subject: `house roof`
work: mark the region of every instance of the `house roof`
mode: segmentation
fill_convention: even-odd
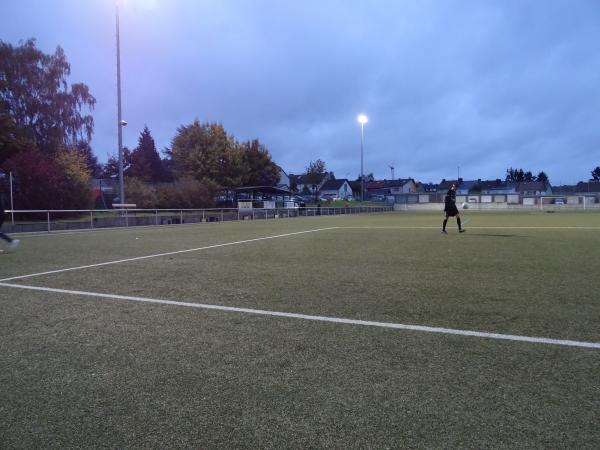
[[[309,180],[310,180],[309,175],[305,174],[297,175],[292,174],[288,174],[289,179],[291,184],[296,183],[297,185],[301,185],[312,184]],[[330,172],[325,172],[322,177],[321,180],[326,177],[329,176]]]
[[[418,184],[417,182],[417,188],[419,188],[423,190],[425,192],[436,192],[438,188],[438,186],[437,184],[429,183],[423,183],[419,182]]]
[[[437,189],[440,190],[449,190],[453,183],[454,184],[460,185],[460,182],[463,180],[446,180],[444,179],[438,184]]]
[[[321,188],[322,192],[324,190],[338,190],[349,180],[345,179],[337,179],[333,180],[328,180]]]
[[[545,191],[547,190],[547,186],[545,182],[533,181],[531,182],[521,182],[517,184],[516,190],[517,192],[534,191]]]
[[[366,189],[380,189],[396,187],[401,187],[414,180],[412,179],[397,179],[393,180],[377,180],[371,181],[367,183]]]
[[[500,179],[497,179],[493,180],[482,180],[478,183],[482,191],[483,190],[504,189],[508,188],[509,187],[507,182]]]
[[[552,186],[553,195],[554,194],[574,194],[577,190],[577,186],[575,185],[563,185],[559,186]]]
[[[596,193],[600,192],[600,181],[590,181],[588,182],[579,182],[576,187],[576,192],[580,193],[584,193],[588,192],[592,193]]]

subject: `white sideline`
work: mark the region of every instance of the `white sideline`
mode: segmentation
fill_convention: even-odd
[[[549,226],[545,227],[523,226],[472,226],[468,229],[509,229],[507,230],[516,229],[545,230],[560,230],[564,229],[585,230],[600,230],[600,227],[574,226]],[[345,229],[409,229],[420,230],[439,229],[441,226],[342,226],[336,228]],[[464,220],[463,223],[467,223]]]
[[[483,338],[563,346],[600,349],[600,343],[525,336],[494,333],[406,324],[351,319],[263,310],[258,309],[234,307],[167,300],[154,299],[150,298],[112,294],[108,294],[23,285],[0,282],[0,286],[22,289],[81,296],[95,297],[118,300],[177,306],[261,315],[297,319],[353,325],[405,330]]]
[[[15,280],[64,272],[103,266],[146,259],[164,256],[186,253],[234,245],[259,241],[284,237],[315,232],[335,229],[339,227],[328,227],[326,228],[322,228],[289,233],[264,237],[211,245],[197,248],[162,253],[124,259],[100,263],[86,265],[43,272],[17,276],[1,279],[0,282],[10,281]]]

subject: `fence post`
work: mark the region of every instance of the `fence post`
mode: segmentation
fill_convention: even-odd
[[[50,226],[50,211],[47,211],[47,229],[50,234],[51,229]]]
[[[183,224],[183,212],[184,211],[180,210],[180,225]]]
[[[90,210],[90,228],[92,229],[94,228],[93,223],[93,212],[94,211]]]
[[[158,212],[159,211],[155,210],[155,224],[158,225]]]
[[[221,222],[225,221],[224,220],[224,213],[222,208],[221,210]]]

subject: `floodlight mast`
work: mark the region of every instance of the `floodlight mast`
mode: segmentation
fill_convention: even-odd
[[[364,142],[364,123],[368,123],[368,119],[366,115],[360,114],[357,119],[361,126],[361,168],[360,172],[361,184],[361,202],[364,201],[364,175],[363,164]]]
[[[120,65],[120,44],[119,21],[119,2],[115,0],[116,16],[116,35],[117,69],[117,92],[118,114],[118,154],[119,176],[120,200],[121,205],[125,203],[125,198],[123,174],[123,158],[122,135],[122,127],[128,123],[122,119],[121,104],[121,88]]]

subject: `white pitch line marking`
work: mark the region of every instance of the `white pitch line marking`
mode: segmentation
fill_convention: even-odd
[[[469,229],[514,229],[547,230],[560,230],[564,229],[571,230],[600,230],[600,227],[567,226],[542,227],[512,226],[473,226]],[[439,229],[441,226],[341,226],[337,229],[409,229],[420,230]]]
[[[134,261],[165,256],[192,252],[210,249],[228,246],[265,240],[291,236],[335,229],[339,227],[329,227],[327,228],[323,228],[290,233],[243,240],[206,246],[197,248],[161,253],[106,262],[86,265],[49,271],[5,278],[0,280],[2,282],[33,277],[83,269],[97,267]]]
[[[476,337],[492,339],[574,347],[600,349],[600,343],[527,336],[494,333],[426,326],[341,318],[264,310],[248,308],[233,307],[178,301],[156,299],[141,297],[70,290],[5,283],[0,282],[0,286],[21,289],[81,296],[96,297],[110,299],[195,308],[260,315],[296,319],[343,324],[415,331],[472,337]]]

